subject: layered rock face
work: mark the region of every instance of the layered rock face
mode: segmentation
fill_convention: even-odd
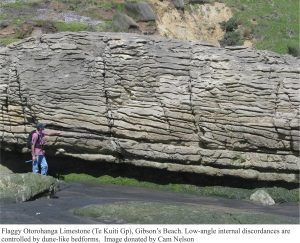
[[[1,145],[3,149],[21,151],[25,144],[26,137],[37,121],[46,123],[48,129],[63,131],[61,136],[47,138],[48,150],[50,154],[62,153],[66,156],[92,161],[134,164],[138,166],[151,167],[172,171],[190,172],[215,176],[231,176],[264,181],[281,181],[298,183],[299,167],[299,107],[300,103],[299,92],[299,60],[289,56],[280,56],[273,53],[236,47],[224,49],[203,43],[183,41],[116,33],[60,33],[28,39],[24,42],[0,49],[1,137]]]

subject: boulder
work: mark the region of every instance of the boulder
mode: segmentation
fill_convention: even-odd
[[[12,174],[13,172],[11,170],[1,164],[0,165],[0,175],[3,176],[1,175]]]
[[[260,189],[260,190],[255,191],[250,197],[250,200],[266,206],[270,206],[275,204],[275,202],[271,196],[265,191]]]
[[[5,21],[0,21],[0,30],[9,26],[9,23]]]
[[[151,6],[146,2],[136,2],[126,1],[125,4],[125,9],[129,15],[134,16],[134,18],[138,20],[139,21],[146,21],[144,22],[151,21],[155,21],[155,14]]]
[[[28,173],[24,173],[18,174],[14,173],[5,167],[0,164],[0,202],[10,203],[13,202],[22,202],[30,200],[39,197],[39,196],[52,195],[59,189],[59,184],[60,184],[58,180],[50,176],[43,176],[39,174]]]
[[[219,48],[206,43],[175,40],[124,33],[63,33],[43,35],[38,38],[29,38],[0,50],[0,120],[1,148],[7,151],[21,152],[26,145],[26,137],[37,121],[47,124],[46,128],[50,131],[63,131],[61,136],[47,138],[47,155],[61,154],[65,157],[97,162],[124,163],[142,167],[148,167],[175,172],[187,172],[218,177],[227,176],[265,182],[273,182],[298,183],[300,163],[299,154],[299,89],[300,60],[288,55],[283,56],[270,52],[239,47]]]
[[[138,30],[139,28],[138,24],[130,17],[128,15],[120,13],[117,13],[113,18],[113,26],[114,30],[122,32],[134,32]]]
[[[175,8],[180,9],[184,9],[184,4],[185,6],[184,0],[172,0],[172,2],[175,7]]]

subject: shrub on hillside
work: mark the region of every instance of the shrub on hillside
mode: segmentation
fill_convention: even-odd
[[[211,0],[189,0],[189,3],[192,4],[203,4],[210,3],[213,1]]]
[[[15,33],[15,38],[19,39],[23,39],[27,37],[31,34],[33,30],[33,26],[32,23],[22,23],[21,25],[16,28]]]
[[[227,21],[223,21],[221,24],[221,28],[226,32],[231,32],[237,29],[239,24],[236,18],[232,17]]]
[[[36,21],[35,22],[35,26],[38,27],[42,28],[44,34],[45,33],[53,33],[57,32],[57,30],[55,26],[53,21],[49,20],[38,20]]]
[[[293,46],[288,46],[288,54],[289,54],[295,57],[300,57],[300,51],[299,47]]]
[[[232,46],[241,45],[242,43],[242,41],[241,36],[239,32],[226,32],[222,40],[219,41],[221,46],[223,47],[226,46]]]
[[[247,28],[243,30],[243,38],[246,39],[252,39],[253,37],[253,30],[248,28]]]

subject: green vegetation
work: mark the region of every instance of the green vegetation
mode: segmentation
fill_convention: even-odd
[[[188,1],[192,4],[204,4],[213,2],[215,0],[195,0],[197,1],[193,0]]]
[[[74,210],[74,214],[79,216],[92,217],[104,223],[123,223],[146,224],[271,224],[294,224],[298,223],[298,218],[291,219],[280,216],[241,210],[239,209],[231,209],[213,206],[209,206],[194,204],[184,204],[153,202],[120,202],[122,203],[117,203],[101,205],[91,205],[80,208]]]
[[[16,1],[14,2],[0,3],[0,7],[2,7],[14,9],[22,9],[25,7],[23,6],[28,6],[28,3],[25,3],[21,1]]]
[[[13,37],[6,37],[4,38],[0,38],[0,45],[2,45],[6,46],[15,42],[19,41],[21,40]]]
[[[224,37],[219,41],[220,45],[224,47],[225,46],[231,46],[242,45],[243,43],[242,39],[241,38],[240,32],[236,31],[239,25],[237,20],[234,16],[227,21],[221,23],[221,26],[225,33]]]
[[[47,21],[39,20],[33,22],[25,27],[26,25],[23,24],[15,25],[15,32],[12,36],[0,38],[0,44],[5,45],[5,46],[30,36],[33,30],[33,27],[38,27],[42,28],[45,32],[49,33],[58,32],[63,32],[68,31],[72,32],[87,31],[92,31],[91,27],[88,25],[84,23],[78,22],[73,22],[51,21]]]
[[[43,20],[36,20],[34,24],[36,27],[40,27],[41,28],[46,32],[56,32],[57,30],[53,21]]]
[[[124,11],[124,3],[116,0],[115,1],[111,1],[91,0],[84,0],[86,1],[78,0],[59,0],[61,1],[55,0],[50,1],[55,5],[55,4],[59,7],[63,7],[73,11],[81,11],[84,9],[102,8],[103,9],[114,9],[117,11]]]
[[[57,31],[60,32],[70,31],[73,32],[86,31],[90,30],[89,26],[87,24],[78,22],[70,22],[54,21],[53,24]]]
[[[124,3],[122,2],[115,2],[107,1],[109,2],[104,2],[99,4],[98,7],[106,9],[114,9],[118,11],[119,12],[123,12],[124,10]]]
[[[233,46],[242,45],[243,43],[242,38],[241,40],[241,36],[239,32],[235,32],[229,31],[231,32],[226,32],[223,38],[219,41],[221,46]]]
[[[231,18],[227,21],[222,22],[221,25],[222,29],[227,32],[235,31],[238,27],[239,24],[238,23],[237,19],[234,17]]]
[[[1,7],[3,10],[0,15],[0,25],[2,20],[3,22],[8,23],[12,34],[0,37],[0,45],[7,45],[21,39],[29,37],[35,27],[41,27],[44,33],[49,33],[71,31],[71,32],[86,31],[112,31],[112,16],[117,12],[124,12],[124,2],[117,0],[112,1],[94,0],[87,0],[83,1],[79,0],[32,0],[30,1],[19,1],[8,3],[1,3]],[[96,24],[92,26],[78,21],[67,22],[47,19],[47,17],[43,20],[34,20],[38,13],[37,9],[49,8],[49,11],[53,11],[57,13],[66,13],[72,10],[76,14],[89,17],[93,20],[101,20],[101,24]]]
[[[227,5],[233,9],[235,18],[241,23],[240,31],[242,32],[251,30],[256,40],[256,48],[271,50],[280,54],[288,53],[288,46],[299,48],[299,1],[295,0],[267,0],[223,0]]]
[[[300,49],[299,42],[300,31],[299,28],[299,1],[295,0],[223,0],[223,2],[233,10],[234,17],[222,24],[227,33],[221,42],[222,45],[237,45],[241,44],[243,38],[253,41],[256,48],[270,50],[283,54],[289,53],[294,56],[299,56]],[[117,0],[110,1],[96,0],[33,0],[24,2],[19,0],[13,3],[5,3],[1,2],[0,5],[3,10],[0,15],[0,21],[3,20],[7,21],[16,28],[28,21],[32,21],[33,17],[36,16],[36,9],[47,6],[57,12],[62,12],[73,11],[80,15],[87,16],[95,20],[108,21],[96,27],[92,30],[80,23],[56,23],[57,31],[81,31],[85,30],[94,31],[112,31],[112,27],[111,23],[112,17],[116,12],[125,12],[124,2]],[[10,36],[10,40],[0,39],[1,43],[9,43],[14,39],[22,38],[22,33],[18,33],[18,36]],[[209,2],[215,2],[212,0],[203,0],[202,3]]]
[[[300,56],[300,50],[299,46],[288,46],[288,53],[293,56],[298,57]]]
[[[89,175],[83,174],[76,174],[72,173],[61,177],[67,182],[75,181],[80,182],[121,185],[141,187],[161,190],[168,191],[184,193],[188,193],[201,196],[217,196],[227,198],[244,200],[248,200],[253,192],[254,193],[255,189],[247,189],[237,188],[218,186],[209,186],[203,187],[185,184],[172,184],[162,185],[150,182],[142,181],[137,181],[139,180],[123,177],[113,177],[105,175],[106,176],[94,177]],[[290,190],[283,188],[272,187],[274,188],[264,188],[272,197],[276,203],[291,202],[299,202],[299,189],[294,189]]]

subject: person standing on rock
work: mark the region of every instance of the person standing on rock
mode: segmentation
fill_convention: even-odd
[[[46,162],[45,152],[43,149],[44,141],[44,137],[47,136],[53,136],[62,134],[59,132],[52,133],[48,133],[44,132],[45,125],[41,123],[36,124],[36,129],[34,133],[33,131],[32,138],[32,144],[31,148],[32,156],[32,172],[35,173],[39,173],[39,167],[41,167],[41,174],[43,175],[47,175],[48,167],[47,160]]]

